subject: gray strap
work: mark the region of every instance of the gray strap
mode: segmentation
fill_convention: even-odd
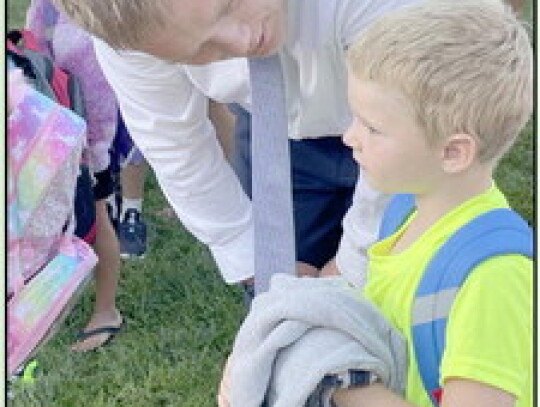
[[[415,325],[423,324],[445,318],[448,318],[454,301],[460,287],[452,287],[434,293],[420,296],[416,298],[413,305],[412,318],[412,324]]]
[[[295,273],[295,249],[291,189],[291,177],[286,107],[283,76],[278,55],[250,60],[250,75],[252,91],[252,139],[251,143],[252,159],[252,193],[254,228],[255,278],[255,289],[257,293],[268,290],[270,277],[277,272]]]

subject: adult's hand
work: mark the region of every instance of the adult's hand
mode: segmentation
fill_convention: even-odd
[[[330,261],[321,269],[320,273],[320,277],[325,277],[336,276],[341,274],[337,266],[335,258]]]

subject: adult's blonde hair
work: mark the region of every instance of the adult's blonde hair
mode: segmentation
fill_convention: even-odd
[[[153,30],[166,23],[166,9],[171,0],[51,0],[57,7],[68,15],[77,25],[106,42],[115,49],[125,49],[136,48],[144,40],[153,34]]]
[[[354,77],[364,80],[371,80],[398,90],[407,97],[417,117],[418,122],[424,129],[431,145],[453,134],[466,133],[476,138],[478,145],[478,161],[485,162],[496,160],[506,152],[528,120],[532,111],[533,59],[532,50],[526,29],[509,8],[498,0],[427,0],[419,4],[404,7],[376,21],[363,32],[350,48],[348,54],[349,67]]]

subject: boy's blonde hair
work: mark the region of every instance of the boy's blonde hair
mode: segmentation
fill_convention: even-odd
[[[496,160],[506,152],[526,123],[532,111],[533,57],[528,35],[523,25],[510,10],[498,0],[427,0],[417,5],[408,6],[388,15],[373,23],[350,48],[348,55],[349,68],[357,79],[370,80],[397,89],[407,97],[411,104],[432,145],[454,133],[466,133],[476,138],[479,144],[478,161],[485,162]]]
[[[69,16],[76,24],[97,37],[103,40],[115,49],[125,49],[136,48],[140,43],[151,35],[155,29],[166,23],[166,8],[171,0],[51,0],[55,5]]]

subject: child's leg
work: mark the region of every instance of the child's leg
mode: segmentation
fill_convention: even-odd
[[[99,259],[95,272],[96,288],[95,315],[108,315],[113,320],[118,320],[119,314],[116,308],[115,301],[119,275],[120,264],[119,247],[115,232],[108,216],[104,199],[96,202],[96,226],[97,230],[96,241],[94,247]]]
[[[144,256],[147,249],[146,225],[142,218],[142,209],[144,193],[144,185],[148,167],[142,156],[139,152],[140,159],[131,159],[126,166],[122,168],[120,175],[122,194],[121,214],[120,215],[117,229],[118,239],[120,243],[120,254],[122,258],[140,258]]]
[[[122,169],[120,174],[122,189],[122,195],[123,199],[143,199],[145,178],[147,171],[147,165],[145,161],[136,164],[134,163],[129,163]]]
[[[114,330],[122,324],[122,317],[116,306],[115,300],[119,276],[120,260],[118,241],[107,212],[105,200],[96,201],[96,238],[94,246],[95,251],[98,257],[98,263],[95,269],[96,294],[94,311],[83,332],[87,333],[93,330],[106,327],[112,329],[108,332],[85,336],[84,334],[72,347],[72,350],[79,351],[86,351],[94,349],[102,345],[114,336]]]

